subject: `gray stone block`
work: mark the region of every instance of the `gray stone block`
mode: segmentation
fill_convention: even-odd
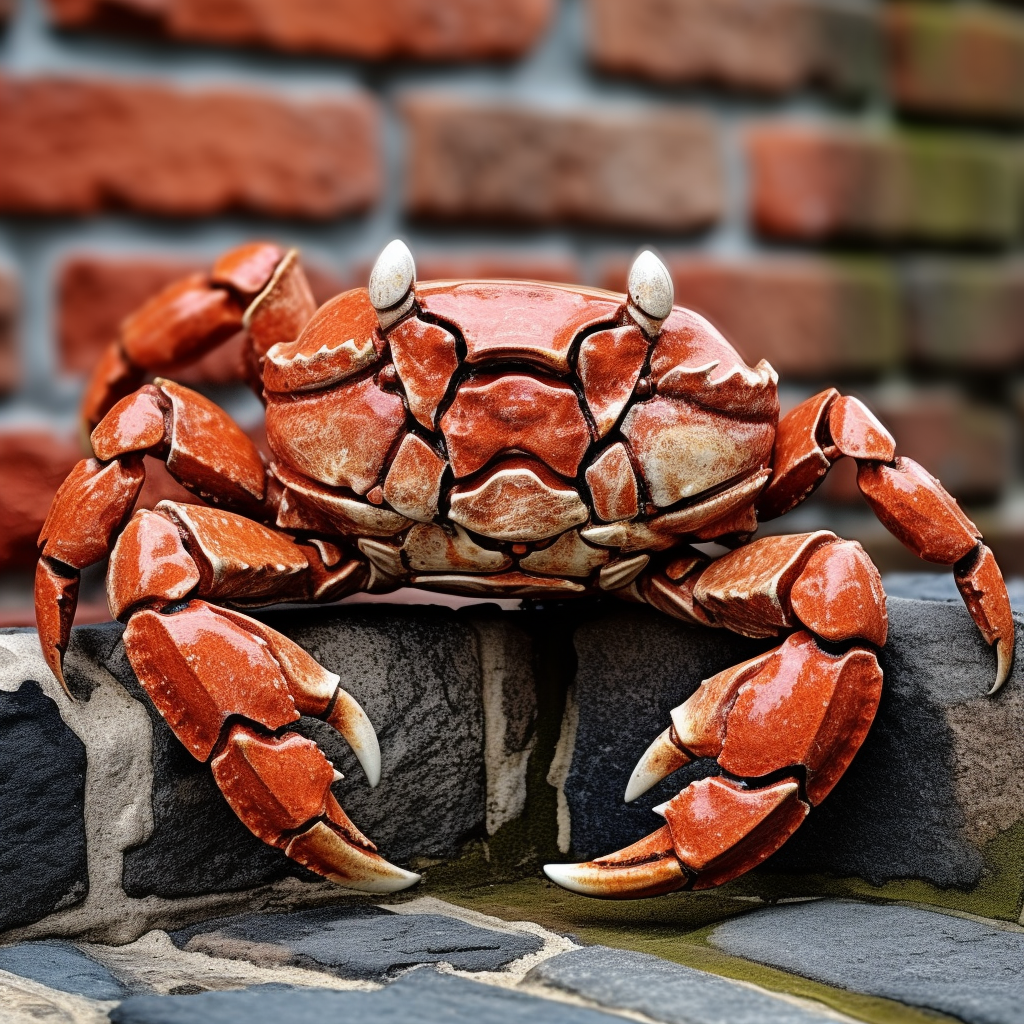
[[[114,974],[70,944],[50,942],[27,942],[8,947],[0,947],[0,970],[27,978],[57,990],[99,1000],[118,1000],[130,994],[129,990]]]
[[[140,996],[127,999],[109,1013],[112,1024],[306,1024],[363,1020],[381,1024],[451,1024],[455,1021],[472,1021],[476,1024],[609,1024],[621,1017],[440,974],[428,968],[411,972],[389,986],[375,992],[333,991],[266,986],[237,991],[211,992],[188,996]]]
[[[84,900],[88,887],[84,813],[85,751],[83,743],[64,723],[54,701],[45,695],[35,680],[25,679],[17,690],[0,692],[0,930],[36,921],[59,909]]]
[[[984,874],[984,845],[1024,818],[1024,766],[1019,757],[1019,738],[1024,730],[1024,675],[1020,645],[1011,677],[996,698],[985,696],[994,675],[994,657],[960,604],[890,599],[890,636],[881,658],[886,679],[878,717],[862,749],[834,791],[766,867],[784,871],[858,875],[875,884],[898,878],[919,878],[941,886],[974,884]],[[629,775],[646,746],[669,723],[668,711],[686,698],[705,677],[775,645],[776,641],[747,641],[721,631],[690,630],[644,609],[601,617],[577,630],[575,639],[579,660],[574,692],[578,723],[563,792],[570,815],[572,851],[577,858],[605,854],[638,840],[664,823],[648,809],[671,796],[687,781],[711,770],[706,762],[691,765],[627,807],[621,798]]]
[[[612,1010],[633,1012],[667,1024],[804,1024],[835,1019],[830,1015],[820,1014],[730,980],[642,953],[597,946],[568,951],[543,962],[529,972],[524,980],[553,987]]]
[[[541,949],[540,938],[482,928],[440,914],[395,914],[370,905],[320,908],[285,914],[244,915],[207,922],[171,934],[171,939],[180,949],[233,959],[245,959],[262,966],[286,964],[324,970],[343,978],[381,981],[411,967],[444,962],[461,971],[498,971],[516,959]]]
[[[997,929],[981,922],[908,907],[871,905],[829,900],[780,905],[729,920],[712,931],[710,941],[726,952],[852,991],[878,996],[953,1016],[973,1024],[1021,1024],[1024,1020],[1024,933]]]
[[[477,634],[451,612],[437,608],[352,608],[340,609],[299,609],[265,614],[263,619],[296,641],[342,679],[342,685],[360,701],[377,729],[382,753],[382,782],[371,791],[349,747],[327,725],[305,718],[296,729],[318,741],[346,778],[334,790],[349,815],[389,859],[402,863],[416,856],[439,857],[454,855],[465,838],[483,831],[485,808],[482,699]],[[154,729],[154,826],[152,838],[125,855],[124,886],[128,895],[178,897],[244,889],[288,875],[315,878],[250,835],[225,804],[206,767],[193,759],[175,739],[135,679],[122,648],[118,646],[105,667],[150,710]]]

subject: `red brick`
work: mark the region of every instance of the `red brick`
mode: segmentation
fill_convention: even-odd
[[[82,214],[121,208],[167,216],[203,216],[238,210],[280,217],[325,218],[363,210],[375,202],[379,186],[376,108],[364,94],[342,95],[314,102],[284,101],[265,94],[214,89],[178,90],[142,82],[46,78],[28,79],[0,78],[0,211],[9,213]]]
[[[202,0],[48,0],[53,20],[62,27],[137,32],[182,41],[263,47],[286,52],[327,54],[368,59],[403,58],[438,61],[505,59],[520,56],[534,45],[550,21],[554,0],[385,0],[368,3],[363,0],[237,0],[216,5]]]
[[[839,93],[860,93],[877,78],[881,31],[875,11],[826,0],[630,0],[588,0],[590,55],[600,70],[666,83],[708,83],[733,89],[777,93],[790,92],[816,81]]]
[[[1017,12],[988,5],[938,5],[930,3],[901,3],[888,6],[885,11],[891,90],[898,106],[910,112],[965,117],[1020,120],[1024,117],[1024,16]]]
[[[413,215],[456,221],[483,220],[532,224],[579,223],[678,232],[704,228],[719,218],[724,204],[718,134],[712,120],[702,112],[686,109],[634,108],[628,111],[588,110],[569,113],[437,96],[408,96],[402,105],[409,129],[406,206]]]
[[[20,368],[17,347],[18,288],[12,276],[0,271],[0,395],[16,389],[20,379]]]
[[[208,266],[204,261],[171,260],[152,257],[116,257],[81,254],[67,259],[60,268],[58,284],[58,355],[61,372],[84,375],[90,372],[108,343],[116,337],[121,320],[172,281]],[[184,383],[223,384],[241,380],[241,336],[210,353],[193,366],[173,373],[174,378]],[[320,303],[325,301],[345,286],[338,276],[313,266],[307,270],[315,296]]]
[[[926,366],[949,370],[995,371],[1012,369],[1024,362],[1024,264],[1020,261],[961,260],[949,261],[929,260],[912,263],[904,272],[904,291],[910,352],[915,361]]]
[[[37,556],[36,540],[56,489],[82,456],[82,450],[74,437],[38,430],[0,431],[0,520],[5,526],[0,532],[0,572],[33,567]]]
[[[1017,160],[1012,146],[999,141],[951,134],[909,135],[793,124],[761,123],[748,132],[752,214],[757,229],[768,236],[814,241],[845,237],[884,240],[909,239],[950,243],[1007,243],[1018,229]]]
[[[843,263],[812,257],[765,258],[732,264],[685,256],[667,256],[666,261],[675,282],[676,302],[694,309],[712,321],[751,364],[765,357],[785,380],[830,379],[881,371],[894,365],[901,357],[899,298],[895,282],[885,265],[869,261]],[[624,290],[629,260],[622,259],[605,267],[604,286]]]
[[[953,388],[920,388],[860,395],[895,437],[898,453],[912,458],[937,477],[956,499],[970,501],[992,501],[1004,492],[1012,470],[1013,425],[1008,413],[995,407],[973,403]],[[837,503],[860,502],[854,474],[848,469],[839,472],[838,467],[823,486],[823,497]]]

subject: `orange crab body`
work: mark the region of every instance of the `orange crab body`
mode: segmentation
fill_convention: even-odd
[[[672,303],[671,280],[658,258],[646,252],[633,264],[628,295],[529,282],[416,282],[411,253],[392,242],[375,265],[368,288],[343,293],[316,311],[295,253],[260,244],[228,253],[209,276],[174,285],[129,319],[94,376],[85,403],[95,457],[79,464],[57,494],[41,537],[36,613],[44,652],[60,679],[81,569],[109,554],[108,600],[112,614],[126,622],[124,645],[137,675],[182,743],[210,767],[227,801],[251,831],[306,866],[345,884],[377,892],[403,888],[418,877],[385,861],[345,815],[330,790],[336,775],[316,745],[288,728],[304,713],[324,718],[350,742],[373,785],[380,773],[373,725],[332,674],[276,631],[234,609],[286,600],[330,601],[360,590],[384,592],[408,585],[459,594],[528,598],[606,593],[651,605],[684,621],[784,641],[771,652],[705,680],[644,755],[625,788],[628,801],[694,758],[715,758],[723,774],[692,783],[659,810],[667,824],[639,844],[588,864],[547,866],[554,881],[591,896],[632,897],[724,883],[778,849],[841,777],[871,725],[882,689],[878,653],[888,624],[880,577],[860,546],[828,532],[751,539],[759,524],[798,505],[842,456],[856,459],[860,488],[885,525],[919,556],[953,568],[970,613],[998,654],[997,687],[1007,675],[1013,647],[1013,621],[1001,574],[976,528],[936,480],[897,451],[889,433],[859,401],[827,389],[780,419],[776,375],[764,360],[751,369],[705,319]],[[210,401],[165,379],[142,385],[145,374],[190,362],[244,326],[250,380],[265,402],[269,465],[237,426]],[[142,455],[155,456],[206,505],[167,503],[131,514],[144,477]],[[715,560],[695,545],[712,540],[732,550]]]

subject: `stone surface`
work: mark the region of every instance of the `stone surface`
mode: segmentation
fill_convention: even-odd
[[[0,81],[0,212],[26,214],[80,214],[126,208],[164,216],[199,216],[241,210],[280,217],[325,218],[363,210],[375,201],[379,188],[375,106],[361,92],[313,102],[286,101],[269,94],[210,89],[181,90],[146,83],[111,80],[37,77],[28,79],[5,78]]]
[[[0,948],[0,970],[33,980],[57,990],[99,1000],[117,1000],[129,994],[129,990],[112,972],[71,945],[65,943],[29,942]],[[3,1004],[0,1000],[0,1012]]]
[[[908,907],[880,906],[833,901],[812,901],[773,907],[727,921],[712,930],[709,941],[725,951],[845,989],[883,997],[952,1016],[974,1024],[1016,1024],[1024,1019],[1024,984],[1020,967],[1024,954],[1024,933],[998,929],[984,923]]]
[[[666,1024],[775,1024],[802,1024],[833,1019],[732,981],[643,953],[596,946],[569,951],[547,960],[531,970],[524,980],[558,989],[612,1010],[632,1012]]]
[[[520,992],[495,988],[425,969],[416,970],[378,992],[330,992],[267,985],[236,992],[212,992],[191,996],[140,996],[127,999],[110,1013],[111,1024],[281,1024],[319,1024],[333,1020],[372,1020],[377,1024],[448,1024],[456,1020],[471,1020],[484,1024],[532,1024],[539,1020],[553,1024],[609,1024],[618,1018],[593,1010],[553,1002]]]
[[[613,227],[668,231],[692,231],[717,221],[723,202],[719,149],[715,126],[704,115],[678,109],[614,112],[599,108],[566,113],[504,103],[469,102],[458,96],[420,94],[405,98],[402,107],[409,130],[406,206],[412,215],[449,221],[483,220],[543,224],[579,222]]]
[[[892,599],[889,603],[890,632],[882,657],[885,681],[879,713],[864,745],[837,788],[766,866],[777,871],[861,876],[876,885],[893,878],[918,877],[940,886],[971,885],[983,877],[985,844],[1024,818],[1024,773],[1017,755],[1024,719],[1020,647],[1010,680],[996,698],[985,697],[994,675],[994,658],[960,605]],[[574,697],[578,723],[563,789],[570,821],[572,853],[581,857],[605,854],[640,839],[663,823],[648,809],[673,796],[684,783],[710,771],[706,761],[689,766],[628,806],[621,799],[630,773],[649,742],[667,726],[669,710],[683,701],[703,678],[776,644],[686,628],[643,611],[590,621],[574,637],[579,658]]]
[[[281,915],[249,915],[208,921],[170,935],[176,946],[186,950],[271,965],[287,964],[328,971],[342,978],[383,981],[417,965],[445,963],[460,971],[495,971],[541,948],[542,942],[538,937],[487,930],[441,914],[395,914],[374,906],[324,907]]]
[[[0,692],[0,891],[0,931],[34,921],[83,899],[88,887],[84,801],[86,754],[82,742],[62,720],[57,707],[34,680],[27,679],[14,692]],[[0,648],[0,660],[14,659]]]
[[[391,0],[368,6],[360,0],[328,0],[310,4],[282,4],[272,0],[236,0],[228,9],[213,9],[203,0],[171,0],[156,7],[145,0],[119,0],[113,5],[103,0],[50,0],[49,6],[55,21],[64,28],[128,31],[172,39],[238,46],[259,46],[291,53],[316,53],[367,59],[408,58],[439,61],[506,59],[519,56],[531,46],[547,25],[554,5],[549,0],[448,0],[442,10],[428,0]]]
[[[334,789],[346,811],[388,859],[404,864],[414,857],[453,856],[463,841],[484,828],[485,802],[481,685],[476,635],[444,609],[351,609],[342,611],[294,610],[265,615],[265,620],[298,642],[328,669],[340,674],[343,686],[361,703],[376,728],[382,752],[382,783],[372,792],[348,746],[322,722],[305,718],[297,729],[318,742],[346,779]],[[221,797],[207,768],[193,759],[174,738],[139,687],[119,645],[107,665],[116,678],[149,707],[154,727],[154,828],[152,839],[125,854],[124,887],[129,896],[161,895],[171,897],[240,889],[292,874],[312,878],[276,850],[261,843],[244,828]]]

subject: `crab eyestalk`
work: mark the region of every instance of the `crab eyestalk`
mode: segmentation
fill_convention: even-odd
[[[651,339],[656,338],[660,332],[662,324],[672,311],[674,300],[674,287],[670,273],[662,261],[651,250],[644,250],[635,260],[628,275],[628,313]]]
[[[380,254],[370,274],[368,289],[371,302],[377,314],[381,329],[386,330],[409,312],[412,308],[415,296],[413,290],[416,278],[415,263],[411,252],[403,240],[397,239],[389,243]]]

